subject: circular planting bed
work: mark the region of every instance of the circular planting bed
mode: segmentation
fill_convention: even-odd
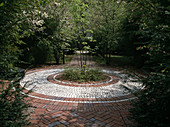
[[[80,83],[73,81],[65,80],[61,79],[62,72],[61,74],[59,73],[57,74],[53,74],[48,76],[47,79],[48,81],[59,85],[69,86],[80,87],[97,87],[109,85],[111,83],[115,83],[119,81],[119,77],[112,75],[108,75],[110,74],[105,75],[105,80],[97,81],[82,82]]]
[[[118,71],[112,71],[104,69],[101,71],[105,73],[106,78],[102,81],[91,82],[87,83],[81,82],[83,83],[71,82],[67,80],[60,80],[60,77],[64,69],[50,69],[48,70],[44,70],[28,72],[25,77],[21,82],[21,86],[23,86],[27,83],[25,92],[26,91],[33,89],[33,91],[29,96],[41,99],[55,101],[69,102],[84,103],[105,103],[110,102],[125,101],[131,99],[135,98],[134,97],[131,93],[126,90],[125,87],[132,90],[141,89],[142,87],[142,83],[131,81],[135,79],[134,78],[129,76]]]
[[[62,77],[63,73],[58,73],[60,74],[56,74],[53,78],[55,81],[62,82],[67,84],[71,84],[69,83],[73,84],[86,85],[86,84],[89,85],[95,84],[104,83],[112,81],[112,76],[106,75],[107,74],[103,75],[103,79],[102,79],[98,81],[86,81],[82,82],[72,81],[67,79],[63,79]]]

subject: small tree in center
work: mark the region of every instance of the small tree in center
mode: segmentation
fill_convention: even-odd
[[[71,10],[72,14],[73,27],[74,35],[74,39],[77,44],[77,49],[81,50],[80,51],[80,57],[79,62],[80,60],[80,66],[81,68],[85,68],[87,63],[86,60],[87,62],[87,55],[84,54],[90,49],[90,45],[89,47],[88,42],[92,41],[92,36],[90,36],[92,32],[90,29],[88,29],[89,22],[86,17],[89,15],[88,11],[88,7],[87,2],[80,0],[73,0],[70,5]]]

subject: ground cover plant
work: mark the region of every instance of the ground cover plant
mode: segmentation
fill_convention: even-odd
[[[73,69],[75,68],[69,68],[71,69],[66,69],[63,73],[61,77],[61,79],[65,80],[74,81],[79,83],[84,82],[97,81],[101,81],[107,78],[105,77],[103,71],[102,73],[99,69],[83,68],[79,68]]]

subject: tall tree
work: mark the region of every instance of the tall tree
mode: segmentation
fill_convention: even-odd
[[[88,8],[89,10],[88,5],[85,1],[79,0],[73,0],[70,5],[70,9],[72,14],[72,19],[74,35],[75,37],[74,36],[74,40],[77,44],[77,47],[80,51],[80,66],[81,68],[86,65],[86,55],[84,55],[84,52],[88,50],[89,48],[88,42],[92,41],[92,36],[88,36],[89,33],[89,35],[93,32],[89,29],[89,25],[90,21],[89,23],[87,16],[88,18],[89,13]]]
[[[126,17],[125,14],[126,14],[125,11],[126,11],[124,5],[126,3],[120,2],[120,3],[116,1],[111,0],[107,0],[99,1],[95,0],[89,2],[89,7],[91,10],[91,16],[89,19],[91,22],[91,26],[94,32],[93,34],[96,41],[96,45],[98,48],[97,52],[98,51],[106,60],[106,63],[109,64],[111,55],[117,48],[117,44],[118,38],[117,33],[120,28],[121,28],[121,24],[122,20]]]

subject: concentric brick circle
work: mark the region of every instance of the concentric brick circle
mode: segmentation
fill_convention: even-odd
[[[66,86],[81,87],[98,87],[105,86],[116,83],[119,81],[119,77],[112,75],[104,75],[108,78],[106,80],[92,83],[87,83],[85,84],[73,82],[67,81],[62,81],[57,79],[58,76],[59,78],[60,74],[51,74],[53,75],[49,75],[47,78],[48,81],[56,84]]]
[[[118,71],[112,71],[104,69],[102,71],[106,73],[112,77],[112,80],[109,82],[105,82],[93,85],[84,85],[86,86],[80,85],[82,86],[75,84],[63,83],[53,80],[49,80],[49,76],[53,77],[63,71],[65,69],[51,69],[47,70],[44,70],[32,72],[28,72],[24,79],[20,82],[21,86],[23,86],[27,83],[25,92],[26,91],[33,89],[33,94],[32,92],[29,96],[36,98],[47,100],[65,102],[89,103],[103,103],[124,101],[135,98],[135,97],[124,88],[127,87],[132,90],[138,89],[142,89],[142,84],[138,82],[132,82],[136,79],[134,78],[129,76]]]

